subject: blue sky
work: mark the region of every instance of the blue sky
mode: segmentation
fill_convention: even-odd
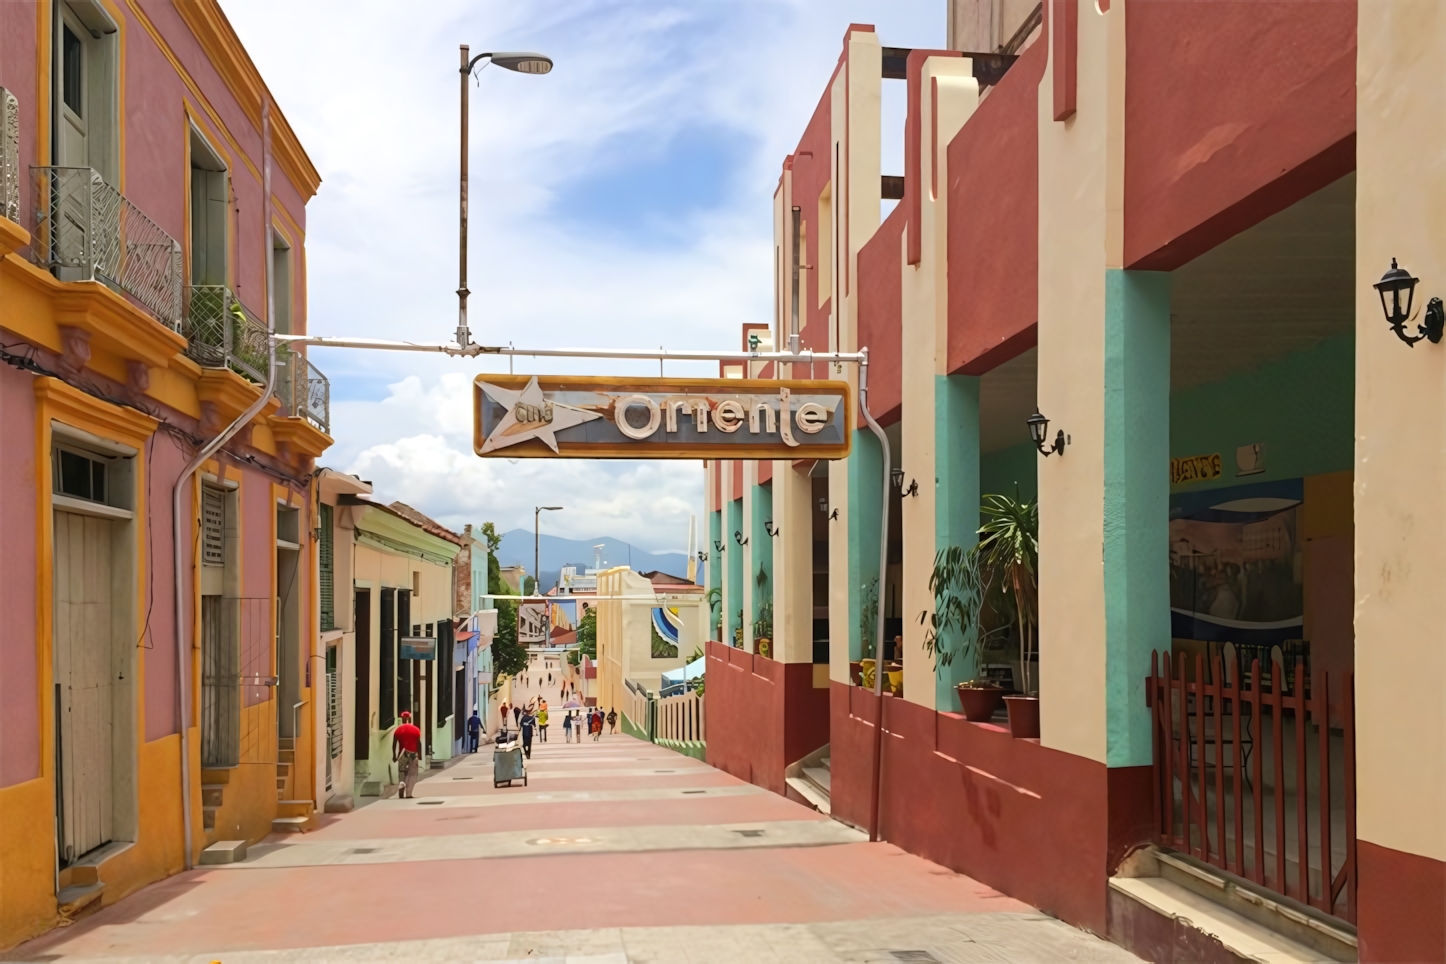
[[[441,341],[455,328],[459,43],[482,49],[540,50],[555,58],[556,70],[542,78],[487,68],[472,88],[470,318],[477,341],[542,346],[735,348],[741,323],[771,320],[771,200],[782,159],[796,143],[836,62],[848,23],[875,23],[885,45],[942,47],[946,0],[771,0],[439,2],[420,5],[250,0],[224,3],[228,15],[324,179],[308,210],[309,319],[312,332]],[[374,481],[379,498],[400,499],[453,526],[492,520],[503,530],[530,526],[535,503],[566,505],[548,518],[550,531],[572,539],[610,535],[652,550],[685,548],[689,515],[702,513],[702,471],[698,462],[480,460],[470,453],[470,381],[478,372],[507,370],[508,363],[332,349],[311,354],[332,381],[334,447],[322,461]],[[649,373],[654,364],[517,359],[517,372]],[[902,173],[902,89],[886,83],[884,172]],[[708,374],[709,365],[679,366],[668,374]]]

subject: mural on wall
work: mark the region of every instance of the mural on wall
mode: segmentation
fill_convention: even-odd
[[[1169,531],[1172,637],[1264,647],[1302,638],[1304,618],[1304,549],[1299,527],[1304,485],[1300,479],[1219,489],[1172,497]]]

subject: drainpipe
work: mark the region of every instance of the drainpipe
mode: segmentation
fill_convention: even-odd
[[[174,484],[172,505],[174,594],[176,649],[177,714],[180,737],[184,870],[193,868],[192,849],[193,823],[192,819],[189,729],[188,666],[189,648],[185,628],[185,599],[187,589],[181,563],[184,546],[181,526],[186,485],[193,474],[261,411],[275,390],[276,342],[274,335],[274,281],[271,260],[272,231],[270,223],[270,141],[269,98],[264,98],[262,105],[263,149],[263,210],[266,221],[265,237],[267,245],[264,264],[267,282],[267,312],[269,360],[266,385],[258,398],[234,421],[212,440],[204,445],[184,468]]]
[[[881,444],[883,467],[882,483],[883,509],[882,513],[879,582],[875,651],[875,681],[874,692],[877,708],[873,746],[872,787],[870,813],[870,841],[880,841],[880,823],[882,788],[881,776],[883,719],[882,682],[885,675],[884,612],[883,602],[888,554],[890,463],[890,446],[887,436],[871,414],[868,405],[868,347],[860,349],[864,357],[859,368],[859,386],[862,412],[867,423]]]

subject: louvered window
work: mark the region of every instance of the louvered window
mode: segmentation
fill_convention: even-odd
[[[320,536],[318,546],[319,568],[318,586],[319,590],[320,626],[323,631],[335,629],[333,547],[333,506],[323,503],[320,507]]]
[[[202,493],[202,560],[204,565],[221,566],[225,565],[224,548],[224,527],[225,523],[224,494],[221,490],[208,486],[203,486]]]

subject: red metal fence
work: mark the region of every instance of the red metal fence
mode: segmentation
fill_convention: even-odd
[[[1203,655],[1194,656],[1192,674],[1186,655],[1153,654],[1146,698],[1152,714],[1154,746],[1154,804],[1159,843],[1350,922],[1356,920],[1355,745],[1352,673],[1308,675],[1302,660],[1295,663],[1293,685],[1280,661],[1263,671],[1258,658],[1245,671],[1216,651],[1207,664]]]

